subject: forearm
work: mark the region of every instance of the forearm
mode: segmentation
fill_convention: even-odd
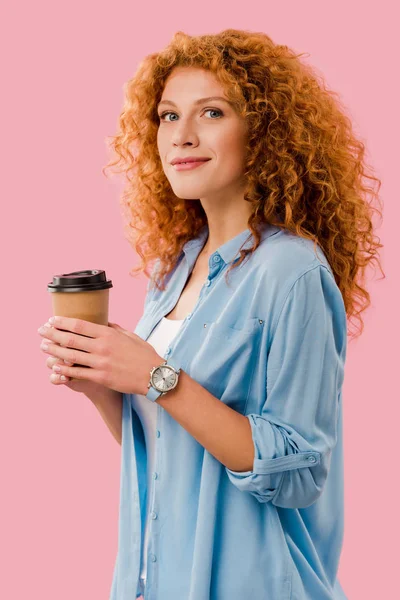
[[[111,433],[118,443],[121,445],[122,437],[122,395],[121,393],[103,386],[101,386],[92,393],[85,394],[92,402],[99,412]]]
[[[205,448],[218,460],[229,469],[236,471],[245,471],[252,470],[254,458],[254,448],[250,423],[245,416],[232,409],[210,393],[185,372],[181,370],[177,387],[155,401],[160,405]]]

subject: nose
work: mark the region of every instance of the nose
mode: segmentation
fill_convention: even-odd
[[[198,137],[192,125],[187,121],[186,122],[182,119],[179,123],[174,126],[171,140],[174,146],[182,146],[193,145],[195,146],[198,142]]]

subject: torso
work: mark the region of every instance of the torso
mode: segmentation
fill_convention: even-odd
[[[201,252],[198,258],[181,294],[176,305],[169,314],[165,315],[166,318],[174,320],[182,320],[193,310],[199,297],[200,291],[208,275],[208,256],[203,256]]]

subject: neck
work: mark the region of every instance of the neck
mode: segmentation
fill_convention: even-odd
[[[208,224],[209,230],[208,236],[202,249],[201,254],[209,258],[217,249],[228,241],[232,239],[248,228],[248,224],[246,220],[241,222],[230,223],[220,224],[215,226]]]

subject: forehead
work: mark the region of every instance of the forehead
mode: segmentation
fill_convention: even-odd
[[[215,75],[211,72],[204,69],[188,67],[181,67],[173,69],[166,82],[163,91],[161,99],[168,98],[172,99],[172,94],[177,98],[197,100],[200,96],[220,96],[225,97],[224,88],[218,81]]]

